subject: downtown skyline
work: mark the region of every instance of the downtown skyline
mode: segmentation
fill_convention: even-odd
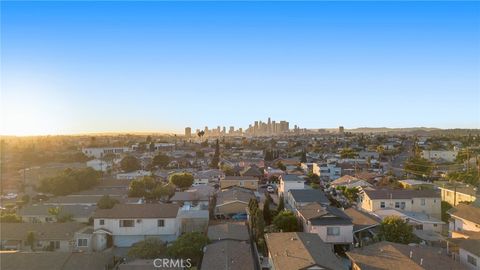
[[[183,133],[186,126],[194,128],[225,126],[246,127],[256,119],[284,119],[303,128],[313,129],[322,128],[393,127],[480,128],[480,4],[473,2],[377,2],[373,3],[317,2],[292,3],[222,2],[33,2],[1,1],[1,135],[78,134],[112,132],[140,132]]]

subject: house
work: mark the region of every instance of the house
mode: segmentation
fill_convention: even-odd
[[[220,180],[220,189],[224,189],[235,186],[249,189],[254,190],[258,190],[258,185],[259,179],[255,177],[249,176],[226,176],[224,179]]]
[[[210,197],[206,194],[199,192],[196,191],[198,190],[186,190],[188,191],[180,192],[176,192],[170,200],[172,203],[176,203],[180,205],[199,206],[203,208],[208,209],[209,201]]]
[[[104,269],[110,269],[109,267],[113,266],[113,254],[104,252],[100,253],[94,252],[22,252],[4,253],[0,252],[0,269],[5,270],[23,270],[27,269],[44,270],[59,270],[70,269],[81,270]]]
[[[374,159],[378,160],[379,158],[379,153],[374,151],[359,151],[358,153],[358,157],[362,159]]]
[[[317,234],[301,232],[287,232],[285,233],[271,233],[265,234],[265,240],[268,251],[268,260],[272,270],[293,270],[316,269],[338,270],[347,269],[346,265],[343,265],[339,257],[333,253],[331,245],[324,243]]]
[[[344,211],[347,216],[349,216],[352,221],[353,225],[353,230],[354,246],[363,246],[365,242],[371,242],[377,234],[376,229],[380,224],[381,220],[374,216],[358,210],[354,208],[348,208],[344,210]]]
[[[453,206],[455,206],[462,202],[466,203],[475,201],[478,198],[480,198],[480,193],[477,187],[472,186],[458,183],[453,184],[448,184],[437,187],[441,192],[441,200],[447,202]]]
[[[448,211],[448,214],[450,214],[451,218],[449,225],[449,232],[458,231],[465,231],[480,232],[480,208],[474,204],[466,205],[468,204],[458,204],[453,208]]]
[[[216,169],[209,169],[211,170],[207,170],[199,171],[193,174],[194,178],[194,181],[193,186],[203,185],[207,185],[207,184],[212,182],[217,184],[220,180],[225,178],[225,174],[223,171]]]
[[[307,174],[314,174],[318,176],[320,176],[320,168],[317,163],[301,163],[300,166],[305,172]]]
[[[105,161],[98,159],[94,159],[86,162],[86,166],[98,171],[106,172],[108,170],[112,168],[111,164],[110,164]]]
[[[425,246],[413,246],[383,241],[371,245],[351,250],[346,253],[351,262],[352,270],[381,270],[404,269],[433,269],[438,270],[467,269],[458,262],[449,257],[444,249]]]
[[[82,151],[86,156],[91,157],[95,157],[93,158],[99,159],[109,154],[121,154],[125,153],[130,152],[130,148],[128,147],[98,147],[94,148],[83,148]]]
[[[245,241],[229,240],[223,240],[221,241],[217,241],[205,246],[201,267],[200,269],[218,269],[241,270],[248,270],[255,269],[252,252],[250,246],[250,244]]]
[[[120,180],[132,180],[146,176],[150,176],[152,172],[143,170],[137,170],[137,171],[121,173],[116,174],[116,178]]]
[[[406,221],[409,224],[413,226],[415,230],[430,231],[440,233],[443,231],[443,225],[446,223],[441,220],[427,214],[419,212],[414,212],[397,209],[386,208],[384,209],[380,209],[371,213],[382,220],[390,216],[394,216],[399,217]]]
[[[325,181],[330,181],[338,179],[340,177],[341,177],[342,172],[342,168],[337,166],[335,163],[330,163],[326,164],[320,165],[320,178]]]
[[[279,194],[285,196],[287,195],[289,190],[294,189],[304,189],[305,187],[305,180],[299,176],[290,174],[285,174],[287,175],[282,175],[279,179],[280,182],[278,190]]]
[[[373,186],[365,180],[353,176],[347,175],[345,175],[331,182],[330,185],[333,187],[345,186],[347,188],[370,187]]]
[[[57,217],[49,213],[49,209],[57,207],[56,206],[41,204],[34,204],[32,205],[27,205],[18,210],[18,214],[22,219],[23,222],[37,223],[48,222],[57,222]],[[67,205],[63,206],[59,206],[59,212],[58,217],[63,217],[70,216],[72,220],[81,223],[88,223],[89,219],[93,214],[96,209],[96,206],[84,205]]]
[[[464,232],[453,232],[452,239],[449,239],[449,243],[452,243],[451,249],[454,253],[461,263],[469,269],[474,270],[480,270],[480,232],[462,231]]]
[[[175,240],[179,234],[179,225],[177,219],[179,208],[178,204],[117,204],[111,209],[97,209],[94,215],[94,250],[102,250],[108,247],[112,244],[118,247],[130,247],[135,243],[143,240],[147,237],[153,237],[161,239],[162,241],[169,242]]]
[[[205,232],[208,226],[209,220],[209,213],[208,208],[204,208],[199,206],[195,207],[191,207],[190,205],[185,205],[180,208],[177,216],[177,220],[179,225],[179,230],[180,234],[191,232]]]
[[[330,205],[330,202],[323,191],[316,189],[290,189],[287,194],[286,201],[293,209],[297,209],[298,207],[303,206],[309,203],[316,202],[324,206]]]
[[[34,250],[54,251],[67,252],[73,251],[76,247],[74,243],[76,243],[75,234],[85,228],[85,224],[74,222],[67,222],[65,223],[3,223],[0,225],[1,239],[1,248],[8,250],[29,250],[31,249],[26,240],[29,232],[34,232]]]
[[[219,192],[218,191],[216,200],[215,213],[217,215],[226,215],[224,216],[240,213],[246,213],[246,209],[251,198],[252,199],[256,199],[254,192],[248,189],[237,187],[233,187]]]
[[[246,225],[242,223],[234,223],[228,222],[230,223],[225,223],[214,225],[208,226],[208,234],[207,232],[208,237],[211,241],[226,240],[249,241],[250,237],[249,236],[248,229]]]
[[[415,180],[411,179],[408,179],[404,180],[399,180],[398,183],[405,189],[431,189],[433,188],[433,184],[425,181]]]
[[[263,169],[261,169],[255,165],[250,165],[252,166],[246,166],[244,170],[240,172],[240,175],[246,177],[254,177],[260,179],[264,177],[264,174]]]
[[[421,157],[430,161],[443,162],[454,162],[457,156],[458,152],[459,151],[441,150],[422,150],[421,155]]]
[[[328,243],[342,245],[349,245],[353,243],[353,223],[349,216],[342,210],[332,206],[323,206],[316,202],[313,202],[300,207],[297,210],[297,214],[303,226],[303,231],[306,232],[318,234],[323,241],[323,242]]]
[[[390,208],[413,212],[418,212],[427,214],[435,218],[440,219],[441,217],[441,201],[440,194],[433,190],[422,190],[390,189],[369,190],[365,189],[359,194],[359,205],[362,210],[368,212],[374,212],[381,209]]]

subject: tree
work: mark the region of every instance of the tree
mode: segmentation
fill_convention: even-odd
[[[159,153],[153,158],[152,163],[153,166],[157,166],[161,168],[164,168],[168,166],[166,165],[169,165],[171,161],[170,157],[169,157],[163,153]]]
[[[28,204],[30,201],[30,196],[27,194],[26,194],[22,196],[21,200],[24,204]]]
[[[218,168],[220,160],[220,152],[219,141],[220,140],[216,139],[216,143],[214,156],[213,157],[211,161],[210,167],[213,168]]]
[[[474,169],[470,169],[470,170],[463,172],[452,172],[448,173],[447,178],[450,180],[462,182],[468,184],[474,185],[475,186],[479,184],[480,175],[479,171]]]
[[[283,232],[294,232],[298,230],[298,223],[297,219],[293,213],[293,212],[286,210],[279,212],[279,214],[273,219],[273,223],[277,228]]]
[[[169,198],[174,195],[175,191],[175,187],[174,189],[173,185],[168,184],[162,185],[163,184],[159,184],[155,187],[154,191],[154,195],[157,199],[161,199],[166,197]]]
[[[270,201],[267,196],[264,202],[263,209],[263,218],[265,222],[266,225],[270,225],[272,221],[272,218],[270,208]]]
[[[446,212],[452,208],[454,207],[446,201],[442,201],[441,204],[441,217],[442,221],[446,222],[447,224],[450,217],[450,215]]]
[[[235,173],[234,169],[230,166],[226,164],[222,164],[224,165],[221,165],[221,169],[225,174],[227,176],[234,176],[235,174]]]
[[[129,155],[122,159],[120,163],[121,169],[125,172],[131,172],[142,169],[140,163],[136,157]]]
[[[154,152],[155,150],[155,143],[154,142],[150,142],[149,146],[149,150],[150,152]]]
[[[284,203],[284,199],[283,195],[284,194],[280,195],[279,199],[279,203],[277,208],[277,212],[279,213],[284,210],[285,206]]]
[[[264,230],[265,226],[264,215],[262,210],[258,209],[257,210],[255,214],[255,237],[257,241],[261,238],[263,238]]]
[[[351,202],[353,202],[357,201],[358,197],[359,190],[355,187],[351,188],[345,188],[343,191],[344,196]]]
[[[412,174],[418,177],[425,178],[429,176],[430,176],[434,166],[431,162],[426,159],[416,156],[409,158],[405,163],[404,167],[406,172],[410,174]]]
[[[191,232],[181,235],[167,250],[167,255],[176,258],[191,259],[193,265],[198,265],[203,255],[203,249],[209,242],[208,237],[204,234],[200,232]]]
[[[61,209],[61,208],[57,206],[58,207],[52,207],[48,209],[48,213],[56,218],[59,216]]]
[[[286,166],[280,161],[279,160],[276,164],[276,165],[280,170],[285,171],[286,171]]]
[[[128,193],[129,197],[144,197],[145,195],[146,190],[144,181],[142,180],[144,179],[134,179],[136,180],[132,180],[129,185],[129,191]]]
[[[103,173],[96,171],[91,168],[86,168],[84,169],[73,170],[71,169],[67,169],[60,173],[52,177],[44,178],[40,180],[39,191],[47,193],[51,193],[55,195],[66,195],[75,192],[88,189],[98,184],[100,178]]]
[[[171,174],[169,181],[177,187],[181,189],[185,189],[189,187],[193,184],[194,179],[192,174],[186,173],[177,173],[172,175]]]
[[[307,161],[306,152],[304,151],[302,151],[301,156],[300,162],[302,163],[306,163]]]
[[[154,238],[150,238],[143,241],[135,243],[128,251],[128,256],[135,258],[144,259],[151,259],[160,258],[165,254],[167,249],[165,244],[161,240]]]
[[[407,244],[411,243],[415,238],[413,234],[413,228],[405,221],[399,217],[395,216],[390,216],[385,218],[382,222],[380,226],[379,236],[383,239],[387,241],[398,243]]]
[[[2,213],[0,216],[0,222],[5,223],[21,223],[22,221],[21,217],[14,213]]]
[[[27,233],[26,240],[27,244],[30,246],[32,251],[34,251],[35,246],[35,242],[36,238],[35,233],[34,231],[30,231]]]
[[[343,148],[340,153],[342,159],[343,158],[354,158],[358,155],[357,154],[353,149],[349,148]]]
[[[115,204],[119,203],[120,202],[116,199],[112,198],[108,195],[104,195],[97,203],[97,207],[100,209],[109,209],[113,208]]]

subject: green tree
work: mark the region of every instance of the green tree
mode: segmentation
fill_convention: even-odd
[[[32,251],[34,251],[35,247],[35,243],[36,239],[35,233],[34,231],[30,231],[27,233],[26,240],[27,244],[30,246]]]
[[[284,210],[285,206],[284,203],[284,199],[283,195],[284,194],[280,195],[279,199],[279,203],[277,207],[277,212],[279,213]]]
[[[357,188],[353,187],[354,188],[347,188],[343,190],[343,193],[346,198],[351,202],[356,202],[358,198],[358,196],[359,190]]]
[[[306,152],[304,151],[302,151],[301,156],[300,162],[305,163],[307,162]]]
[[[125,172],[131,172],[142,169],[140,163],[136,157],[129,155],[123,158],[120,163],[121,169]]]
[[[167,184],[161,185],[163,184],[159,184],[155,187],[154,192],[154,196],[159,199],[164,198],[169,198],[174,195],[175,191],[175,189],[172,184]]]
[[[468,184],[470,184],[476,186],[479,184],[480,178],[480,174],[478,170],[474,169],[471,169],[467,171],[456,172],[452,172],[448,173],[447,177],[449,180],[461,182]]]
[[[153,158],[152,163],[153,166],[157,166],[161,168],[165,168],[166,167],[170,164],[171,160],[170,157],[169,157],[163,153],[159,153]]]
[[[264,215],[262,210],[258,209],[257,210],[255,214],[255,236],[257,241],[261,238],[263,238],[264,230],[265,226]]]
[[[120,202],[116,199],[112,198],[108,195],[103,195],[97,203],[97,207],[100,209],[109,209],[113,208],[115,204],[119,203]]]
[[[136,180],[132,180],[129,185],[129,189],[128,193],[129,197],[144,197],[146,192],[145,183],[143,180],[144,179],[134,179]]]
[[[142,259],[151,259],[160,258],[166,254],[167,247],[161,240],[154,238],[150,238],[143,241],[135,243],[129,250],[127,255],[130,257]]]
[[[225,174],[227,176],[234,176],[235,174],[235,173],[234,169],[230,166],[226,164],[222,164],[224,165],[221,165],[221,169]]]
[[[21,223],[22,221],[21,217],[14,213],[2,213],[0,216],[0,222],[5,223]]]
[[[198,265],[203,255],[203,249],[209,242],[208,237],[204,234],[200,232],[190,232],[182,235],[175,241],[174,241],[172,245],[168,247],[167,252],[168,256],[175,257],[173,258],[191,259],[193,265]]]
[[[281,161],[278,161],[276,164],[277,167],[281,170],[286,171],[287,168],[286,167]]]
[[[211,161],[210,167],[213,168],[218,168],[220,160],[220,150],[219,141],[220,140],[216,139],[216,143],[214,156],[213,157]]]
[[[353,149],[349,148],[343,148],[340,153],[342,159],[343,158],[354,158],[358,155],[357,154]]]
[[[266,224],[266,225],[270,225],[272,221],[272,217],[270,209],[270,200],[267,198],[269,197],[268,192],[263,206],[263,218]]]
[[[177,173],[171,175],[169,181],[177,187],[181,189],[185,189],[189,187],[193,184],[194,178],[192,174],[186,173]]]
[[[284,211],[279,212],[277,216],[273,219],[273,223],[277,228],[283,232],[294,232],[298,230],[298,223],[297,219],[293,213],[294,212],[292,212],[288,210],[284,210]]]
[[[422,158],[418,156],[414,156],[414,157],[409,158],[405,163],[404,167],[406,172],[414,175],[421,178],[425,178],[431,175],[432,172],[434,167],[433,163],[432,163],[426,159]]]
[[[441,204],[441,218],[444,222],[448,223],[450,216],[447,212],[452,208],[454,207],[446,201],[442,201]]]
[[[52,177],[45,178],[41,179],[39,187],[39,191],[47,193],[51,193],[55,195],[65,195],[69,194],[83,190],[89,189],[98,184],[100,178],[103,173],[95,171],[91,168],[87,168],[83,169],[74,170],[70,169],[67,169],[60,173]]]
[[[30,196],[27,194],[26,194],[22,196],[21,200],[24,204],[28,204],[30,201]]]
[[[397,243],[408,244],[412,242],[415,238],[413,234],[413,228],[405,221],[399,217],[395,216],[389,216],[384,219],[381,224],[379,234],[380,238],[388,241]]]

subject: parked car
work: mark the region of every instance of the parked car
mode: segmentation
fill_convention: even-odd
[[[272,193],[274,193],[274,188],[272,186],[268,186],[267,188],[267,192]]]
[[[233,215],[232,218],[233,220],[238,221],[247,220],[247,214],[245,213],[238,213],[240,214]]]

